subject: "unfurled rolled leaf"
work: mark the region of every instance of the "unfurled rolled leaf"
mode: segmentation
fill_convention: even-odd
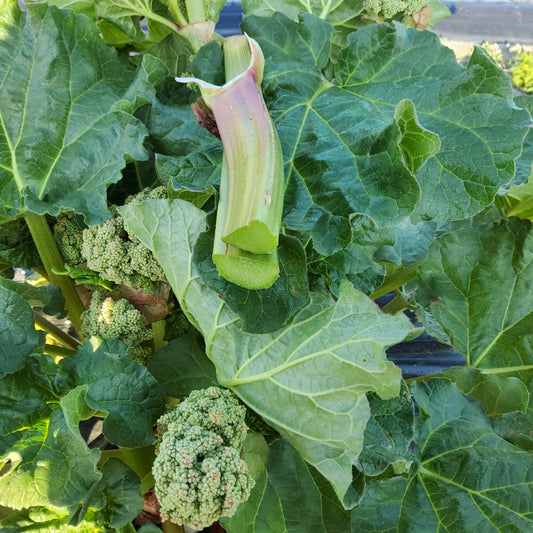
[[[413,334],[413,328],[404,315],[394,317],[383,314],[374,303],[347,283],[341,284],[339,299],[335,304],[323,300],[318,305],[312,299],[309,308],[304,307],[289,326],[270,334],[250,334],[240,330],[237,317],[217,294],[201,281],[192,258],[192,249],[199,235],[206,227],[205,214],[185,201],[150,201],[138,206],[126,206],[120,210],[127,226],[147,246],[153,250],[184,310],[206,339],[206,352],[215,365],[219,384],[232,389],[247,404],[277,430],[314,466],[331,482],[337,495],[347,507],[354,504],[354,494],[349,490],[352,479],[352,467],[362,449],[362,433],[370,415],[366,393],[374,390],[382,399],[398,395],[400,384],[400,371],[385,359],[385,348]]]
[[[134,82],[135,73],[129,72],[117,56],[116,52],[105,45],[98,34],[98,28],[88,18],[41,4],[30,3],[23,15],[15,1],[8,1],[0,12],[0,33],[4,35],[0,60],[0,187],[1,193],[0,210],[13,217],[27,209],[39,214],[49,213],[55,215],[62,209],[70,209],[84,215],[89,223],[94,224],[109,218],[106,202],[106,187],[119,180],[127,159],[142,159],[147,156],[142,144],[146,132],[144,125],[127,112],[114,109],[115,104],[122,109],[129,97],[140,103],[139,94],[135,89],[128,97],[129,86]]]
[[[368,481],[362,502],[352,513],[352,532],[415,531],[423,532],[444,530],[453,533],[469,531],[529,531],[533,526],[532,510],[533,486],[533,455],[510,444],[496,434],[491,423],[477,403],[473,403],[460,394],[454,384],[447,380],[441,379],[425,383],[414,389],[413,395],[420,408],[421,416],[418,422],[416,460],[407,477],[394,477],[390,479]]]

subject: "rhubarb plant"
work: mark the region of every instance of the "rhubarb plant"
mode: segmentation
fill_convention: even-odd
[[[479,48],[465,68],[429,29],[444,13],[436,2],[244,1],[242,26],[229,38],[216,33],[223,0],[149,0],[0,2],[0,387],[0,529],[8,533],[26,531],[183,531],[184,525],[200,528],[213,523],[231,533],[386,531],[529,531],[533,526],[533,371],[532,330],[533,230],[531,225],[532,97],[514,97],[510,78]],[[448,345],[462,365],[424,374],[425,355],[416,355],[417,339]],[[394,355],[397,349],[412,350],[413,366],[400,365]]]

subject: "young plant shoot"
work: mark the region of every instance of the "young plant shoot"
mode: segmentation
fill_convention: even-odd
[[[277,248],[282,216],[284,187],[283,160],[279,138],[263,99],[260,87],[264,68],[264,58],[258,42],[244,35],[227,38],[223,46],[225,66],[226,84],[220,87],[205,82],[196,78],[176,78],[180,82],[195,82],[200,88],[203,100],[213,113],[224,150],[213,256],[213,260],[221,275],[235,284],[250,289],[268,288],[278,276]]]

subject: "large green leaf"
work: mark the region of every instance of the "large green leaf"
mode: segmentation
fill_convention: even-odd
[[[408,477],[395,477],[390,479],[368,481],[362,502],[352,513],[352,531],[365,532],[382,532],[405,531],[424,533],[442,531],[457,533],[484,531],[530,531],[533,527],[533,455],[510,444],[497,435],[479,405],[464,398],[450,381],[442,379],[431,381],[415,388],[413,394],[422,414],[418,422],[416,461]]]
[[[61,368],[70,375],[74,386],[87,386],[86,402],[88,406],[96,411],[108,413],[103,424],[103,433],[109,441],[117,445],[133,448],[149,445],[155,441],[153,425],[165,409],[165,396],[162,389],[144,365],[139,364],[128,357],[128,347],[112,338],[102,342],[96,349],[88,342],[81,346],[74,356],[63,359],[60,363]]]
[[[257,481],[249,499],[239,506],[236,514],[231,519],[223,519],[222,524],[229,533],[347,533],[350,529],[349,514],[340,506],[327,482],[311,467],[305,463],[296,451],[284,440],[278,440],[271,446],[266,471]]]
[[[369,101],[331,84],[323,77],[321,70],[328,62],[332,26],[312,15],[302,16],[299,25],[279,14],[269,18],[248,17],[243,29],[260,43],[266,59],[263,87],[266,104],[274,119],[279,133],[285,160],[287,187],[285,198],[284,220],[291,228],[310,229],[314,246],[322,255],[329,255],[348,246],[352,241],[351,215],[355,213],[368,215],[380,226],[397,224],[414,209],[420,193],[418,184],[408,167],[400,146],[402,139],[418,135],[421,139],[435,136],[421,129],[416,122],[407,120],[406,115],[414,113],[411,103],[398,101],[399,107],[386,116]],[[422,155],[424,142],[419,144]]]
[[[204,282],[208,283],[211,288],[219,293],[224,299],[230,308],[238,314],[242,321],[244,330],[253,333],[267,333],[283,327],[304,305],[308,301],[309,293],[306,264],[306,255],[300,241],[294,237],[283,235],[279,236],[278,256],[280,275],[271,287],[263,290],[248,290],[237,286],[227,281],[220,276],[212,260],[214,231],[214,226],[211,231],[201,235],[194,250],[194,260]]]
[[[127,94],[131,84],[139,86],[134,73],[127,71],[114,50],[107,47],[100,38],[97,27],[87,18],[41,4],[28,4],[26,13],[21,14],[16,1],[4,3],[0,15],[0,32],[3,52],[0,57],[0,186],[1,198],[0,207],[13,217],[25,209],[41,214],[48,213],[55,215],[62,209],[70,209],[84,215],[89,223],[101,222],[109,217],[106,202],[106,187],[121,178],[121,171],[128,158],[143,159],[145,154],[142,144],[146,131],[143,125],[128,112],[122,111],[128,98],[140,102],[138,91]]]
[[[354,212],[368,214],[378,225],[397,224],[411,209],[418,193],[409,176],[399,167],[391,145],[400,141],[392,131],[402,127],[402,138],[408,139],[401,148],[406,164],[412,163],[422,194],[413,219],[459,219],[475,214],[490,204],[500,188],[510,182],[515,172],[514,160],[520,155],[523,139],[531,123],[527,110],[517,108],[512,99],[512,88],[508,77],[481,52],[475,52],[467,69],[458,65],[453,52],[442,45],[436,34],[405,28],[398,24],[372,24],[350,35],[348,45],[339,52],[335,66],[336,87],[327,84],[320,70],[326,65],[328,44],[327,24],[308,14],[296,23],[278,14],[271,17],[247,17],[243,28],[260,43],[267,60],[263,85],[267,104],[276,121],[285,156],[288,175],[285,222],[297,228],[312,227],[317,241],[330,230],[334,239],[346,244],[345,217]],[[411,122],[406,119],[408,105],[404,104],[400,118],[396,107],[406,99],[414,103],[416,114]],[[435,156],[435,133],[440,138],[440,149]],[[421,149],[421,160],[411,150]],[[418,137],[423,143],[413,142]]]
[[[96,468],[101,452],[89,449],[79,430],[79,423],[99,412],[109,412],[103,430],[117,442],[131,447],[145,445],[154,441],[152,425],[164,409],[164,393],[145,367],[128,358],[127,347],[112,339],[104,342],[95,350],[89,343],[81,346],[75,355],[56,364],[51,357],[38,353],[43,347],[32,342],[18,345],[13,337],[14,322],[23,326],[36,337],[31,309],[21,296],[0,286],[0,292],[15,296],[15,306],[8,301],[4,313],[11,322],[9,329],[0,328],[0,347],[13,346],[26,354],[21,364],[0,379],[0,409],[2,413],[0,424],[0,505],[20,510],[33,507],[37,517],[38,507],[58,511],[60,517],[68,516],[69,523],[78,524],[88,509],[97,510],[96,525],[106,521],[124,525],[143,507],[139,495],[140,480],[127,467],[110,465],[103,473]]]
[[[207,357],[196,334],[190,333],[171,341],[165,346],[157,351],[147,366],[149,370],[164,390],[166,395],[176,398],[183,398],[187,396],[194,390],[205,388],[216,385],[216,371],[212,363]]]
[[[100,454],[99,450],[90,450],[77,429],[80,419],[90,416],[79,397],[86,392],[81,388],[73,389],[62,400],[54,389],[54,377],[43,374],[43,362],[34,357],[26,367],[0,381],[0,398],[3,416],[0,444],[0,461],[4,466],[0,480],[0,504],[16,509],[38,506],[68,508],[72,516],[91,488],[101,477],[96,468]]]
[[[385,471],[388,466],[398,464],[397,468],[406,466],[412,458],[410,455],[409,450],[414,438],[414,431],[415,421],[413,400],[404,382],[399,396],[388,400],[382,400],[374,394],[369,394],[369,400],[371,412],[371,416],[365,430],[363,450],[359,457],[358,466],[367,476],[375,476]]]
[[[454,347],[466,357],[466,365],[476,367],[488,373],[504,373],[518,372],[526,376],[533,374],[533,355],[531,349],[533,334],[533,303],[529,297],[533,272],[533,235],[530,222],[516,219],[510,219],[490,224],[465,223],[455,227],[453,231],[435,240],[429,250],[426,262],[419,270],[420,285],[416,295],[418,302],[429,310],[445,331]]]
[[[353,494],[348,493],[352,479],[352,466],[362,448],[362,433],[369,416],[369,410],[366,393],[372,390],[384,399],[398,395],[400,384],[400,370],[385,359],[385,348],[402,340],[413,333],[413,328],[405,316],[384,315],[373,302],[346,282],[341,285],[337,303],[312,303],[300,311],[291,324],[276,332],[268,334],[250,334],[239,329],[239,320],[219,295],[202,282],[192,258],[193,245],[206,227],[206,214],[182,200],[168,201],[150,201],[138,206],[127,205],[120,210],[129,230],[154,252],[183,308],[202,333],[206,341],[206,352],[215,365],[219,383],[234,390],[239,397],[276,429],[314,466],[329,480],[346,506],[353,505]]]
[[[243,0],[243,10],[246,15],[268,16],[276,12],[282,13],[288,17],[297,20],[299,13],[311,13],[316,15],[332,24],[336,30],[345,33],[360,27],[366,23],[361,19],[361,15],[364,10],[364,4],[363,0],[311,0],[307,1],[295,0],[270,0],[266,2],[262,0]]]
[[[0,283],[0,378],[19,370],[24,366],[28,358],[37,347],[39,340],[34,324],[33,311],[23,297]]]

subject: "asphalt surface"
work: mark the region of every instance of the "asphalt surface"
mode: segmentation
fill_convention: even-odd
[[[433,29],[439,36],[452,40],[476,42],[484,41],[517,43],[525,45],[533,45],[533,3],[503,1],[501,2],[451,2],[447,3],[451,13],[450,17],[436,24]]]
[[[509,42],[527,45],[533,44],[533,3],[521,1],[511,1],[503,0],[499,2],[446,2],[451,12],[451,17],[440,22],[432,29],[441,37],[456,41],[479,42],[485,41],[498,42]],[[217,32],[224,36],[237,33],[242,14],[240,2],[228,2],[222,12],[220,20],[217,26]]]

